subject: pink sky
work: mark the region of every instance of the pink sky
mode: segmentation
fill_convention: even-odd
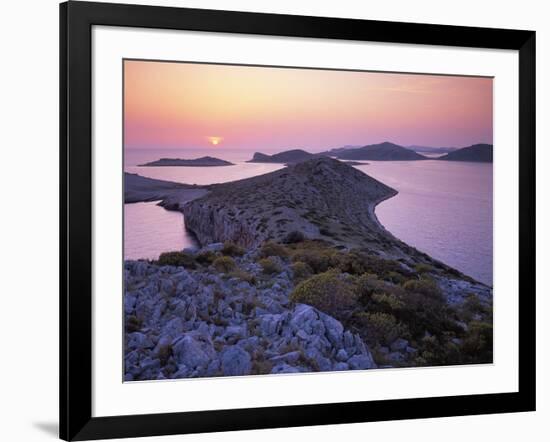
[[[133,61],[125,61],[125,89],[124,94],[125,116],[125,148],[189,148],[212,147],[212,141],[218,137],[217,148],[245,149],[257,151],[268,151],[298,148],[314,151],[350,144],[363,145],[387,141],[403,145],[446,146],[460,147],[482,142],[492,144],[492,79],[486,78],[275,68]]]

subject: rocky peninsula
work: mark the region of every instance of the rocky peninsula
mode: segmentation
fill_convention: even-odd
[[[207,190],[198,186],[178,183],[148,178],[135,174],[124,172],[124,197],[125,203],[130,203],[154,201],[162,200],[165,205],[173,204],[179,207],[187,202],[206,194]]]
[[[235,164],[225,160],[216,158],[209,156],[205,156],[200,158],[192,159],[164,158],[154,161],[139,165],[139,167],[149,167],[172,166],[197,167],[212,167],[231,166]]]
[[[162,254],[157,261],[125,261],[126,380],[279,373],[492,362],[492,289],[398,240],[381,226],[373,212],[376,204],[395,195],[395,190],[343,162],[320,156],[264,175],[228,183],[198,187],[152,181],[149,186],[130,175],[127,189],[136,201],[138,189],[149,202],[154,194],[167,209],[182,211],[186,227],[194,233],[202,247],[195,251],[178,251]]]

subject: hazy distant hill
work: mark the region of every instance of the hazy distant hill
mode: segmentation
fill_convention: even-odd
[[[383,143],[364,146],[359,148],[351,149],[346,149],[336,153],[335,155],[338,159],[353,160],[367,160],[390,161],[424,160],[426,157],[404,147],[388,142],[383,142]]]
[[[363,146],[357,145],[346,145],[341,147],[333,148],[327,151],[321,153],[322,155],[333,156],[346,150],[355,149],[362,147]]]
[[[485,144],[478,144],[456,150],[439,158],[439,160],[456,161],[483,162],[493,162],[493,145]]]
[[[295,163],[303,161],[317,157],[320,154],[312,154],[303,150],[299,149],[294,149],[271,155],[264,154],[259,152],[254,153],[253,158],[247,162],[262,163]]]
[[[165,166],[176,166],[199,167],[205,167],[228,166],[233,165],[233,163],[223,160],[208,156],[195,159],[162,158],[161,159],[143,164],[139,165],[142,167]]]
[[[412,146],[407,146],[407,148],[414,151],[418,153],[433,154],[441,154],[441,155],[449,153],[457,150],[460,148],[454,147],[434,147],[414,145],[410,145]]]

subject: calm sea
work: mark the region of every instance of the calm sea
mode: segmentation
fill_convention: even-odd
[[[455,268],[487,284],[492,284],[492,164],[487,164],[428,160],[404,162],[374,162],[357,168],[399,191],[398,195],[380,204],[376,209],[376,214],[381,223],[398,238]],[[207,184],[231,181],[267,173],[279,169],[282,165],[245,163],[252,156],[249,151],[233,151],[213,148],[209,150],[127,150],[125,157],[125,171],[148,177],[191,184]],[[183,215],[165,210],[154,203],[125,204],[125,256],[129,259],[146,258],[155,259],[162,252],[196,246],[195,239],[185,231]],[[213,156],[235,162],[234,166],[207,168],[181,167],[138,167],[137,165],[163,157],[194,158],[205,155]]]

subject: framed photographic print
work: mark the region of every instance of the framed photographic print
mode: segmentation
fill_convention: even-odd
[[[77,440],[342,423],[535,410],[535,32],[527,31],[67,1],[60,6],[61,292],[60,437]]]

